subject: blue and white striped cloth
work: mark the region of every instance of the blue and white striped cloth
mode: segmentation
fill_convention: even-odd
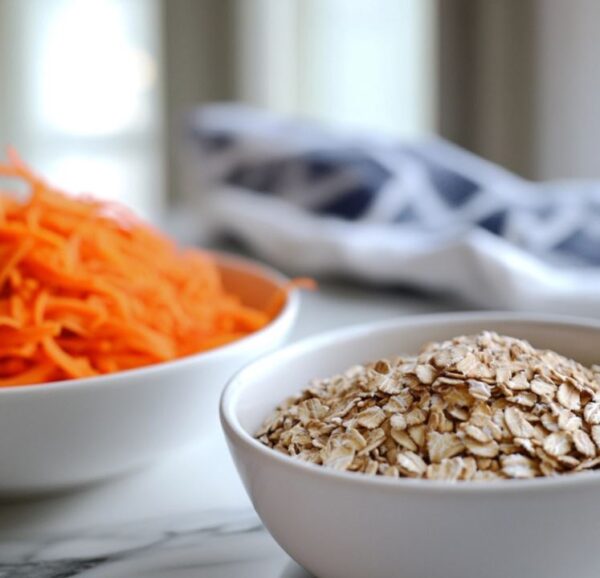
[[[185,154],[186,187],[213,228],[238,236],[260,256],[291,272],[314,275],[338,273],[387,284],[406,284],[423,288],[456,292],[478,306],[524,310],[546,310],[600,316],[600,182],[531,183],[444,141],[398,142],[379,136],[336,132],[306,121],[292,120],[234,105],[214,105],[197,110],[188,120]]]

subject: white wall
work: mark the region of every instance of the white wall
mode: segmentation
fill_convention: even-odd
[[[436,4],[433,0],[237,0],[237,94],[245,101],[284,112],[300,114],[350,127],[365,128],[405,136],[419,135],[434,131],[437,125],[436,76]]]
[[[537,77],[534,81],[536,106],[534,110],[536,131],[535,161],[535,171],[541,178],[560,178],[577,177],[600,178],[600,2],[596,0],[536,0],[537,12],[536,35]]]

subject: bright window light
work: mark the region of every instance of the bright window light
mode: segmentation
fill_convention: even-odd
[[[144,124],[148,106],[144,106],[145,97],[156,81],[156,64],[148,53],[131,43],[125,9],[127,4],[108,0],[63,0],[55,3],[55,9],[51,11],[41,52],[40,89],[40,110],[43,122],[51,128],[63,133],[82,136],[109,135],[133,129]]]

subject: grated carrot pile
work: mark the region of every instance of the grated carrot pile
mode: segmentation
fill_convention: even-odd
[[[0,166],[0,176],[17,179],[27,186],[27,199],[21,200],[14,194],[0,191],[0,386],[12,386],[91,376],[140,367],[208,350],[229,343],[264,327],[277,312],[283,301],[281,294],[265,311],[244,306],[237,297],[224,291],[217,266],[209,254],[199,250],[180,250],[175,244],[155,230],[112,205],[87,198],[69,196],[53,189],[28,169],[11,150],[8,163]]]

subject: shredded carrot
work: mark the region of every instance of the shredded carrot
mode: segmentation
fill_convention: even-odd
[[[268,324],[279,312],[291,287],[313,288],[314,283],[303,278],[279,289],[263,307],[250,307],[224,288],[217,264],[209,253],[194,249],[181,249],[159,232],[114,204],[68,195],[49,186],[23,163],[11,149],[8,164],[0,164],[0,176],[20,181],[29,189],[24,197],[12,192],[0,190],[0,388],[91,376],[144,366],[212,349],[242,338]]]

